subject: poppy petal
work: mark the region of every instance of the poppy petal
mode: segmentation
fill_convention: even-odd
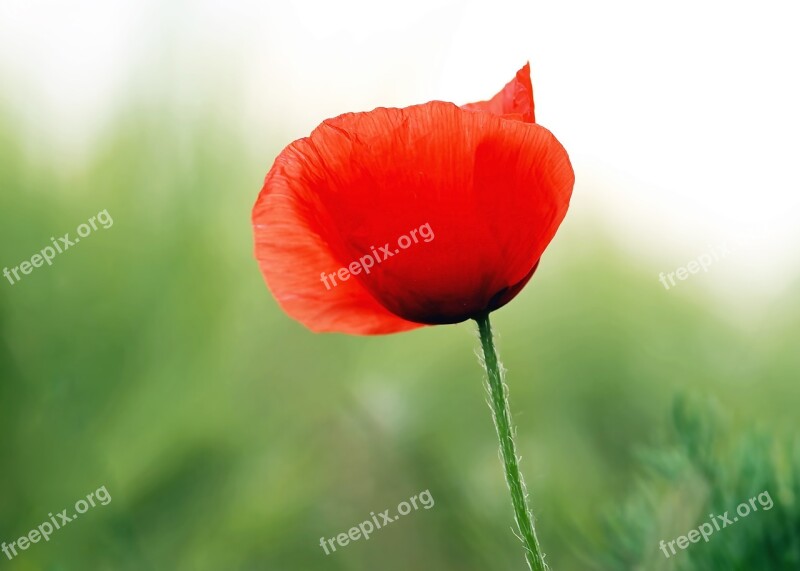
[[[268,284],[286,312],[314,330],[366,334],[402,331],[426,324],[458,322],[508,302],[529,279],[567,210],[574,177],[566,152],[550,132],[536,124],[465,110],[449,103],[433,102],[402,109],[378,108],[371,112],[347,114],[324,122],[309,137],[295,142],[281,153],[266,180],[253,212],[257,256]],[[329,290],[321,281],[321,273],[333,274],[340,268],[359,268],[355,261],[373,256],[369,271],[354,271]],[[429,228],[430,240],[416,240],[403,248],[398,237],[423,236],[422,227]]]
[[[263,189],[253,211],[256,256],[264,278],[278,303],[286,313],[316,332],[340,332],[352,334],[379,334],[399,332],[421,327],[422,324],[406,321],[391,313],[381,305],[355,280],[341,283],[339,287],[326,287],[321,278],[321,271],[336,272],[341,265],[333,256],[324,237],[325,229],[315,224],[315,219],[324,212],[324,205],[315,202],[314,197],[303,193],[291,181],[302,180],[307,165],[305,157],[313,154],[311,139],[301,139],[285,149],[278,158],[266,178]]]
[[[466,110],[487,112],[497,115],[530,123],[535,123],[533,91],[530,75],[530,66],[527,62],[516,74],[515,78],[510,81],[503,89],[490,100],[467,104],[462,106]]]

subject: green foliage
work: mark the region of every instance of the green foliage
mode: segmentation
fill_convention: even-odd
[[[672,430],[667,446],[641,453],[642,475],[621,508],[610,518],[603,546],[598,546],[593,568],[605,571],[656,570],[702,571],[713,570],[749,571],[753,570],[794,571],[800,568],[800,445],[750,429],[741,435],[729,429],[729,423],[717,406],[677,398],[673,411]],[[702,536],[683,550],[676,544],[673,551],[667,543],[707,524],[706,542]]]

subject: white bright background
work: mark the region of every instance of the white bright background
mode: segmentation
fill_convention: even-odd
[[[31,148],[74,165],[89,154],[114,116],[135,97],[167,98],[179,109],[191,110],[221,100],[224,117],[242,130],[253,152],[275,153],[271,145],[304,136],[324,118],[344,112],[442,99],[461,103],[490,97],[527,60],[531,61],[538,121],[553,131],[570,152],[578,178],[571,217],[601,216],[620,244],[654,269],[653,285],[658,288],[657,271],[672,271],[714,248],[749,237],[730,257],[679,287],[711,287],[720,303],[754,307],[775,301],[797,277],[800,248],[798,161],[800,154],[797,9],[796,2],[605,2],[579,1],[543,2],[412,0],[386,3],[356,0],[282,2],[203,0],[81,0],[0,0],[0,100],[29,132]]]

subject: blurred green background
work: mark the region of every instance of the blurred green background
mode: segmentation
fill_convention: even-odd
[[[553,131],[569,152],[578,177],[570,213],[528,287],[492,318],[508,380],[522,463],[543,548],[554,571],[798,571],[800,567],[800,238],[797,172],[800,85],[792,74],[800,42],[790,5],[675,2],[666,7],[624,0],[545,3],[500,0],[406,0],[401,4],[361,0],[266,2],[255,0],[3,0],[0,4],[0,268],[13,268],[104,209],[114,225],[98,231],[13,285],[0,275],[0,543],[9,544],[104,485],[112,498],[10,560],[0,551],[0,571],[519,571],[524,569],[478,359],[475,326],[469,323],[372,338],[312,334],[280,312],[253,260],[250,210],[276,153],[324,119],[345,112],[440,99],[462,103],[491,97],[529,58],[539,121]],[[667,560],[658,542],[672,540],[766,489],[776,504]],[[327,556],[318,544],[427,489],[436,502]],[[657,278],[746,233],[757,233],[754,243],[667,291]]]
[[[133,109],[108,129],[98,150],[78,169],[64,169],[58,157],[28,150],[21,129],[7,113],[0,120],[0,266],[14,266],[105,208],[115,221],[14,285],[0,283],[0,541],[10,542],[103,485],[113,498],[10,561],[0,555],[0,569],[61,571],[82,570],[515,570],[523,568],[477,357],[474,324],[426,328],[402,335],[368,338],[312,334],[282,314],[266,289],[252,256],[249,214],[263,177],[286,139],[273,133],[266,156],[247,148],[238,133],[208,109],[189,117],[166,106]],[[603,553],[607,515],[632,494],[642,472],[636,451],[666,443],[673,398],[683,393],[712,397],[729,418],[731,436],[756,428],[778,439],[795,441],[800,407],[800,308],[797,284],[755,317],[739,320],[720,310],[711,292],[698,285],[665,292],[655,276],[665,268],[624,254],[596,219],[578,211],[566,221],[530,286],[512,303],[493,315],[501,357],[507,369],[520,452],[542,543],[554,570],[583,569]],[[318,545],[320,537],[332,537],[424,490],[430,490],[436,507],[416,512],[327,557]],[[672,539],[699,524],[676,519],[662,539]],[[773,511],[756,514],[738,526],[764,527]],[[694,509],[677,503],[670,512]]]

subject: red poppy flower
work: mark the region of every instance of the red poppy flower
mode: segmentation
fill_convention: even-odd
[[[463,106],[437,101],[404,108],[378,108],[369,112],[345,114],[325,121],[307,137],[294,142],[280,153],[266,179],[253,211],[256,255],[266,282],[283,310],[314,331],[335,331],[354,334],[378,334],[404,331],[426,324],[456,323],[497,308],[511,300],[529,280],[566,213],[575,179],[566,151],[549,131],[534,123],[534,104],[528,64],[493,99]]]

